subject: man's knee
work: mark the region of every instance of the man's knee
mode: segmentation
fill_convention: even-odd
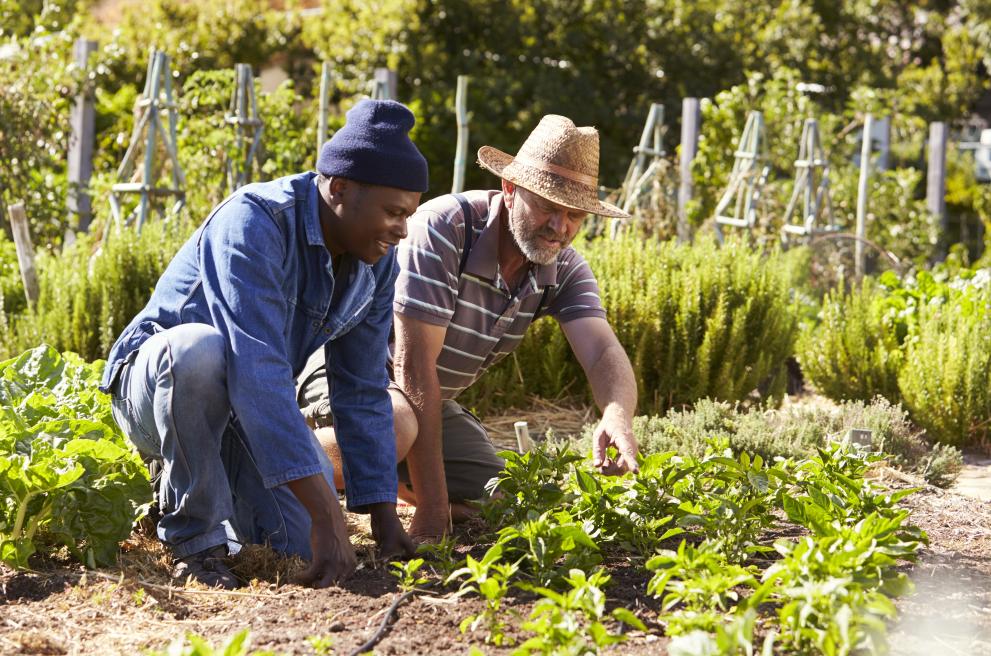
[[[397,451],[397,459],[403,460],[418,436],[418,422],[415,412],[407,398],[402,392],[391,387],[389,391],[392,402]]]
[[[177,383],[188,389],[197,389],[205,391],[226,385],[226,343],[224,337],[214,327],[204,324],[185,324],[169,330],[168,340],[170,356],[172,363],[173,375]]]

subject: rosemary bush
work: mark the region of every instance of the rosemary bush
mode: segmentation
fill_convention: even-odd
[[[792,353],[799,322],[779,253],[764,254],[735,241],[721,247],[704,240],[689,246],[626,235],[614,240],[600,239],[576,243],[596,274],[609,321],[632,362],[639,386],[639,410],[656,414],[706,397],[737,402],[754,395],[764,398],[780,398],[785,387],[784,361]],[[514,355],[490,370],[464,397],[481,411],[520,403],[533,394],[549,398],[573,395],[591,399],[582,369],[573,357],[565,337],[552,320],[546,318],[533,326]]]

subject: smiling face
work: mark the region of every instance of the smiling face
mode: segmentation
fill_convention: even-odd
[[[321,220],[324,226],[325,240],[332,255],[347,253],[368,264],[374,264],[407,235],[406,220],[415,211],[420,199],[421,193],[389,187],[360,183],[343,178],[335,177],[321,182],[321,195],[331,213],[326,221],[321,211]]]
[[[504,180],[502,184],[504,200],[509,216],[508,226],[515,242],[525,257],[531,262],[542,265],[551,264],[562,250],[571,244],[587,215],[584,211],[572,209],[553,202]]]

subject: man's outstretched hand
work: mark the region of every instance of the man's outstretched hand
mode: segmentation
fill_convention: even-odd
[[[389,560],[395,558],[404,558],[412,556],[415,552],[415,547],[412,540],[403,527],[396,512],[396,503],[378,503],[369,505],[372,532],[373,538],[378,546],[378,557],[383,560]]]
[[[310,542],[312,555],[310,565],[294,579],[294,583],[319,588],[324,588],[347,579],[357,568],[357,558],[348,537],[346,524],[340,503],[322,475],[316,475],[288,482],[289,488],[307,510],[311,518]]]
[[[636,440],[633,435],[631,422],[627,419],[621,411],[612,411],[608,409],[594,431],[592,444],[593,458],[593,465],[606,475],[616,475],[628,472],[638,472],[637,458],[638,448]],[[616,458],[610,458],[608,454],[608,447],[615,447],[617,451]]]

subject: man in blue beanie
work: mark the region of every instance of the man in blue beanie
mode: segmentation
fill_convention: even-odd
[[[321,149],[317,170],[241,188],[217,207],[172,260],[146,306],[118,338],[109,355],[101,389],[111,394],[115,419],[146,460],[160,462],[162,470],[158,493],[163,514],[157,529],[159,538],[170,547],[175,561],[173,576],[229,589],[240,584],[224,562],[228,541],[262,544],[312,561],[297,580],[322,588],[348,577],[357,564],[334,487],[332,467],[296,406],[294,380],[311,353],[323,346],[341,449],[349,510],[371,514],[372,533],[384,558],[411,553],[413,547],[395,512],[397,485],[395,440],[386,366],[397,267],[394,247],[406,236],[406,222],[428,185],[427,163],[407,135],[415,118],[400,102],[364,100],[348,112],[346,124]]]

